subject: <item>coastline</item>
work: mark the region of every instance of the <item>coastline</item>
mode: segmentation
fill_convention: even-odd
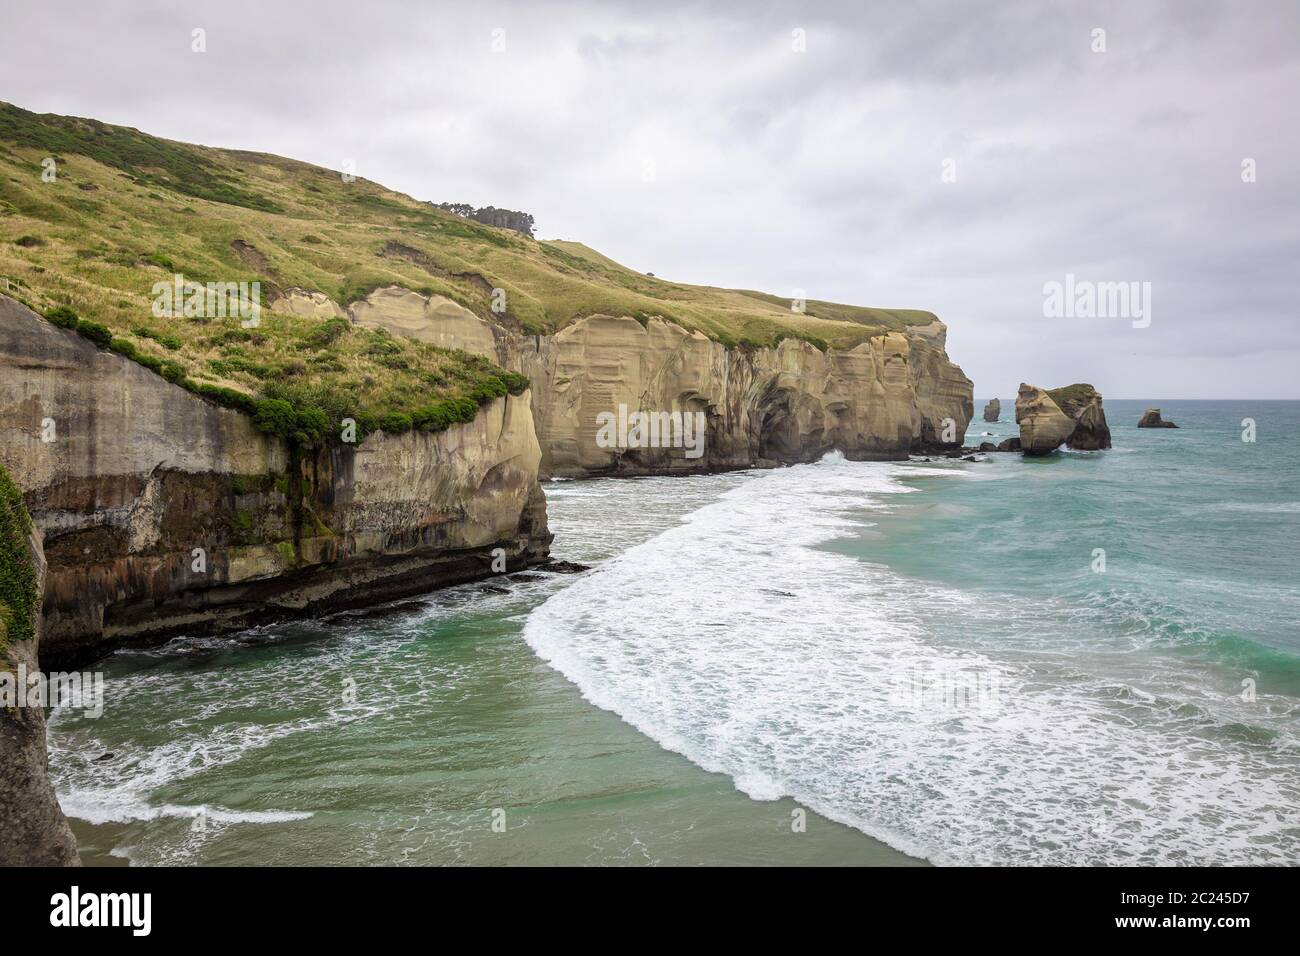
[[[56,783],[89,864],[122,865],[124,848],[137,864],[213,865],[264,862],[350,865],[382,862],[437,865],[462,863],[926,865],[876,839],[808,810],[803,833],[792,829],[793,800],[756,801],[737,790],[729,776],[709,773],[584,700],[568,679],[541,663],[519,636],[524,619],[548,596],[571,585],[574,576],[521,574],[499,595],[473,583],[424,596],[426,607],[379,617],[277,625],[236,637],[184,639],[157,649],[124,651],[107,661],[108,714],[125,732],[114,736],[109,724],[59,717],[53,722],[51,763]],[[644,538],[676,523],[678,513],[755,476],[740,473],[727,476],[673,476],[614,483],[596,479],[549,483],[559,555],[593,564],[622,546],[597,533],[612,512],[625,514],[627,540]],[[354,670],[360,656],[378,685],[418,677],[383,700],[369,700],[364,685],[356,723],[345,709],[322,722],[311,715],[332,712],[322,692],[262,716],[234,705],[222,690],[234,681],[257,699],[293,687],[299,673],[328,688]],[[269,812],[310,812],[308,820],[212,824],[200,835],[173,808],[202,806],[251,819]],[[625,508],[648,495],[665,506],[639,523]],[[159,737],[137,722],[136,712],[159,719],[159,707],[175,730]],[[508,835],[490,833],[490,809],[499,803],[511,821]],[[313,757],[313,747],[325,747],[337,762],[327,773]],[[168,689],[179,676],[191,685],[190,700],[181,700]],[[94,824],[76,816],[83,804],[112,819]],[[383,730],[390,723],[409,728],[398,742]],[[350,797],[331,782],[344,775],[352,781]],[[163,804],[174,814],[139,820]],[[256,734],[239,729],[254,718],[263,721]],[[361,842],[388,848],[371,859]]]
[[[139,725],[123,740],[82,741],[68,751],[124,754],[156,775],[149,787],[106,794],[175,808],[205,805],[247,818],[306,811],[309,820],[222,825],[195,839],[183,818],[73,825],[95,853],[126,845],[140,864],[271,862],[457,864],[1056,864],[1222,862],[1241,852],[1271,864],[1296,859],[1293,841],[1268,812],[1293,800],[1296,650],[1284,633],[1295,586],[1257,554],[1226,570],[1182,542],[1209,535],[1226,547],[1233,533],[1272,534],[1278,554],[1297,509],[1265,474],[1207,529],[1181,520],[1221,496],[1213,476],[1238,460],[1218,439],[1241,419],[1240,405],[1171,408],[1190,426],[1174,436],[1138,431],[1120,402],[1115,449],[1032,460],[997,454],[978,462],[826,463],[719,475],[548,482],[558,555],[598,567],[578,576],[518,574],[495,589],[466,584],[385,617],[278,626],[225,642],[201,639],[115,658],[109,684],[134,689],[117,703],[179,728],[150,753]],[[953,665],[996,677],[1003,708],[985,716],[906,706],[880,678]],[[328,688],[363,662],[380,694],[360,714],[332,711],[323,692],[266,717],[232,706],[221,691],[233,683],[260,700],[306,675]],[[1261,451],[1285,470],[1298,409],[1294,402],[1258,413],[1273,426]],[[1269,616],[1217,610],[1237,583],[1269,589]],[[1225,839],[1213,822],[1228,813],[1252,829],[1250,847]],[[1211,786],[1201,761],[1226,780],[1253,779],[1252,789]],[[1238,700],[1243,672],[1259,680],[1259,700]],[[67,751],[52,758],[61,797],[66,796]],[[191,683],[191,701],[160,690],[179,676]],[[1089,570],[1096,543],[1109,549],[1107,574]],[[488,829],[493,806],[511,820],[507,836]],[[536,627],[562,623],[536,655]],[[791,813],[806,807],[806,833],[791,831]],[[256,741],[239,736],[249,720],[262,720]],[[329,771],[311,758],[318,747],[331,754]],[[52,739],[78,729],[56,719]],[[1182,576],[1203,587],[1172,592]]]

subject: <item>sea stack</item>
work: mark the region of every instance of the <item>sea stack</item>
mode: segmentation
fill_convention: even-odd
[[[1161,418],[1161,409],[1157,408],[1150,408],[1145,411],[1140,420],[1137,427],[1142,428],[1179,428],[1176,424],[1171,421],[1166,421]]]
[[[1077,383],[1065,387],[1051,390],[1047,393],[1060,409],[1075,422],[1075,429],[1066,440],[1068,447],[1077,450],[1098,450],[1111,448],[1111,436],[1102,405],[1102,397],[1091,384]]]
[[[1046,391],[1036,386],[1021,383],[1015,408],[1016,421],[1020,428],[1019,442],[1022,450],[1026,456],[1043,456],[1053,453],[1075,430],[1075,421],[1065,414]]]
[[[999,399],[995,398],[987,403],[983,411],[983,420],[986,422],[997,422],[1000,417],[1000,412],[1001,408]]]

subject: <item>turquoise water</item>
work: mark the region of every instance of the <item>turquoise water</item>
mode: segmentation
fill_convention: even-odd
[[[980,462],[851,463],[838,458],[778,471],[689,478],[549,483],[556,555],[599,565],[586,575],[498,581],[429,595],[422,606],[390,615],[259,630],[236,640],[182,640],[155,651],[119,653],[106,664],[108,704],[101,720],[60,712],[51,723],[52,774],[89,854],[149,863],[867,863],[1300,863],[1300,781],[1300,402],[1106,402],[1116,448],[1035,460],[995,454]],[[1184,428],[1154,431],[1133,427],[1149,403]],[[1008,422],[971,424],[969,444],[1015,434]],[[1242,418],[1256,419],[1257,442],[1241,442]]]
[[[95,721],[76,711],[55,712],[50,731],[52,777],[87,862],[99,864],[614,864],[916,864],[898,851],[784,800],[758,804],[736,790],[727,776],[706,772],[584,700],[575,686],[539,661],[520,635],[529,612],[575,579],[562,575],[527,575],[435,592],[418,607],[380,618],[347,614],[327,622],[264,628],[228,639],[180,639],[156,650],[119,652],[106,662],[106,713]],[[748,477],[734,476],[548,484],[555,553],[593,564],[653,536]]]

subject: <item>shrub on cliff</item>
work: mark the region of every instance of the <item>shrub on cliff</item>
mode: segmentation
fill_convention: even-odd
[[[267,399],[258,402],[254,418],[254,426],[263,432],[309,447],[319,446],[328,437],[332,430],[329,416],[323,409],[313,406],[298,408],[285,399]]]
[[[379,417],[379,428],[386,433],[393,434],[398,434],[412,430],[413,425],[412,415],[406,413],[392,412]]]
[[[35,571],[31,563],[28,548],[28,540],[32,527],[21,493],[4,469],[0,466],[0,652],[11,642],[31,639],[34,634],[35,617],[39,609],[39,597]]]
[[[478,411],[478,403],[468,398],[456,398],[442,401],[418,410],[411,415],[413,427],[424,431],[435,432],[442,431],[454,424],[471,422],[476,416]]]
[[[133,343],[128,340],[119,337],[111,338],[109,345],[110,350],[122,355],[127,358],[134,360],[138,357],[138,351]]]
[[[96,322],[82,319],[77,321],[76,328],[77,333],[102,347],[109,347],[113,337],[112,332],[105,326]]]
[[[58,306],[47,310],[44,314],[45,318],[53,324],[66,329],[75,330],[78,320],[77,314],[70,308],[66,306]]]
[[[267,399],[258,403],[254,419],[254,426],[264,433],[287,439],[292,435],[297,421],[297,415],[291,403],[281,399]]]
[[[309,407],[295,410],[295,417],[293,437],[299,444],[310,447],[314,447],[322,443],[330,432],[330,421],[325,411],[317,407]]]

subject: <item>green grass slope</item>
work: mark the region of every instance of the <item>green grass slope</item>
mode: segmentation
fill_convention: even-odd
[[[344,306],[387,284],[445,296],[486,318],[491,316],[492,289],[505,289],[507,312],[498,318],[527,333],[547,333],[592,313],[664,318],[729,345],[769,345],[791,336],[824,347],[850,347],[881,331],[928,323],[935,317],[928,312],[863,308],[809,300],[804,314],[791,312],[789,300],[761,293],[674,283],[635,272],[576,242],[543,242],[466,220],[360,178],[347,183],[338,172],[271,155],[187,145],[88,119],[40,115],[0,102],[0,288],[42,312],[58,309],[63,322],[193,390],[252,412],[271,399],[310,419],[285,425],[276,405],[277,427],[313,431],[321,412],[331,428],[348,415],[370,429],[386,418],[390,426],[441,427],[503,391],[519,392],[526,384],[476,357],[333,322],[262,312],[260,328],[243,329],[238,318],[155,318],[152,287],[177,272],[194,281],[261,281],[264,306],[280,291],[293,287],[322,292]],[[56,181],[41,178],[45,159],[55,160]]]

